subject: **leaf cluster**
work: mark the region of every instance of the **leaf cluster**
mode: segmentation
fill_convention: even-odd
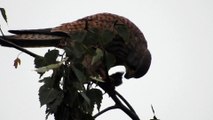
[[[39,98],[41,106],[46,105],[46,112],[47,118],[50,114],[54,114],[56,120],[91,120],[95,119],[92,116],[94,109],[95,104],[99,112],[101,104],[103,97],[102,91],[92,84],[100,82],[106,82],[106,79],[108,79],[108,72],[109,68],[115,65],[116,59],[114,55],[105,50],[105,46],[109,43],[115,38],[116,34],[108,30],[103,30],[91,29],[83,31],[72,33],[67,41],[69,45],[63,48],[65,52],[60,56],[58,49],[50,50],[42,57],[36,57],[34,61],[38,73],[42,76],[46,71],[51,70],[53,71],[51,76],[43,78],[39,82],[43,83],[39,90]],[[117,31],[120,31],[120,36],[126,38],[128,34],[126,27],[122,27],[120,24]],[[98,78],[101,81],[97,81]],[[67,58],[67,60],[63,59]]]
[[[41,106],[46,105],[46,110],[47,118],[49,114],[54,114],[57,119],[63,113],[62,108],[65,109],[67,106],[70,110],[69,112],[81,114],[79,116],[75,116],[73,115],[66,118],[64,119],[81,119],[81,116],[91,116],[87,118],[92,118],[92,112],[96,103],[98,110],[100,109],[100,105],[102,100],[102,94],[101,90],[89,87],[86,88],[85,86],[91,84],[88,79],[83,70],[83,67],[79,64],[71,65],[71,61],[66,61],[65,63],[61,65],[56,68],[52,69],[53,71],[52,75],[44,78],[39,81],[40,82],[45,83],[40,87],[39,92],[39,97]],[[56,61],[59,56],[59,51],[57,50],[52,50],[47,52],[44,56],[45,57],[39,57],[35,58],[35,67],[38,68],[58,63],[57,61]],[[39,73],[41,76],[45,73]]]

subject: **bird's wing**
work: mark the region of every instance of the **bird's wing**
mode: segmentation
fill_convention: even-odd
[[[148,71],[151,61],[151,55],[147,47],[147,43],[145,38],[143,34],[136,25],[126,18],[124,17],[109,13],[100,13],[94,15],[88,16],[73,22],[63,24],[57,27],[45,29],[27,30],[14,30],[9,32],[16,34],[15,35],[5,36],[0,37],[3,38],[21,46],[26,47],[43,47],[48,46],[63,47],[69,44],[69,42],[73,40],[66,41],[67,37],[69,40],[74,32],[88,31],[92,29],[104,30],[108,30],[116,34],[119,34],[117,27],[121,25],[125,25],[129,31],[129,36],[130,40],[126,44],[122,35],[113,39],[110,44],[106,46],[108,51],[118,57],[116,58],[118,62],[125,65],[127,73],[124,77],[129,78],[133,77],[138,78],[144,75]],[[8,44],[2,43],[0,40],[0,45],[5,46],[9,46]]]
[[[124,61],[121,63],[125,63],[126,65],[127,74],[124,77],[129,78],[133,77],[138,78],[144,75],[148,70],[150,66],[151,60],[151,55],[148,49],[147,48],[147,43],[145,38],[143,34],[137,26],[127,18],[117,15],[109,13],[101,13],[99,14],[91,15],[75,21],[73,22],[63,24],[60,26],[56,27],[51,30],[53,32],[63,32],[67,34],[71,34],[74,32],[87,30],[94,29],[94,28],[100,30],[107,30],[115,32],[119,32],[115,29],[117,25],[124,25],[128,27],[131,41],[128,42],[128,44],[117,44],[119,40],[118,39],[114,39],[111,44],[112,45],[108,46],[108,50],[115,55],[117,54],[115,53],[121,53],[126,50],[127,54],[127,55],[120,57],[116,60],[120,61]]]
[[[124,25],[127,26],[131,35],[134,36],[134,39],[130,39],[133,41],[131,43],[134,47],[146,49],[147,47],[147,43],[143,34],[137,26],[132,22],[128,19],[124,17],[117,15],[109,13],[100,13],[98,14],[97,14],[85,17],[81,19],[77,20],[73,22],[63,24],[50,30],[52,31],[50,32],[60,32],[65,33],[69,35],[75,32],[87,30],[94,29],[94,28],[100,30],[107,30],[115,32],[117,32],[116,27],[116,26],[120,25]],[[139,47],[137,46],[140,45]]]

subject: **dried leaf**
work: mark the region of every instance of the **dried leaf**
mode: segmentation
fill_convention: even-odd
[[[21,66],[21,61],[18,57],[14,60],[14,65],[16,69],[20,64]]]

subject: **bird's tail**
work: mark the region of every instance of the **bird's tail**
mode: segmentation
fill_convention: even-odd
[[[0,44],[1,46],[12,47],[10,43],[11,42],[19,46],[24,47],[51,47],[53,46],[58,47],[58,44],[59,46],[61,40],[65,38],[65,34],[61,33],[51,32],[51,29],[36,29],[32,30],[10,30],[9,32],[15,35],[0,36]],[[9,42],[9,43],[7,42],[8,40]]]

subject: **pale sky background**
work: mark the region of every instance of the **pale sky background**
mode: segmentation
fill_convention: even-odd
[[[138,26],[144,34],[147,40],[153,58],[150,70],[145,76],[139,79],[129,80],[125,80],[123,84],[116,89],[130,102],[142,120],[147,120],[151,119],[153,115],[150,106],[152,103],[155,109],[157,117],[163,120],[212,120],[213,110],[213,31],[213,0],[109,0],[105,1],[97,0],[38,0],[34,1],[26,0],[0,0],[0,7],[6,8],[8,19],[8,26],[0,17],[0,23],[5,32],[9,29],[22,29],[37,28],[54,27],[66,22],[70,22],[83,17],[97,13],[104,12],[109,12],[124,16],[128,18]],[[34,71],[33,58],[25,54],[21,54],[22,65],[17,70],[13,66],[13,61],[20,52],[15,49],[0,47],[0,96],[0,120],[45,120],[45,107],[40,108],[38,96],[38,90],[41,85],[38,81],[40,77]],[[114,110],[100,116],[97,120],[129,120],[131,119],[120,110]],[[49,49],[29,49],[38,54],[42,55]],[[106,95],[102,108],[113,104]],[[53,120],[53,116],[48,119]]]

